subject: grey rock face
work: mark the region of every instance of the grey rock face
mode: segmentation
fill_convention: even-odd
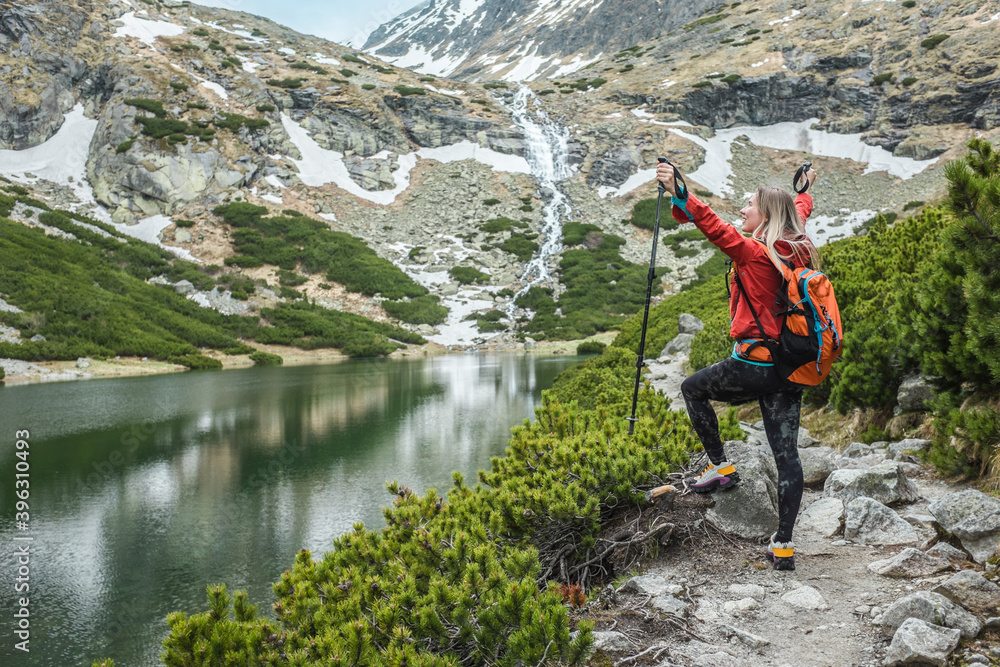
[[[921,439],[912,439],[907,439],[888,445],[888,452],[894,460],[899,460],[909,452],[921,452],[927,449],[931,444],[931,440]]]
[[[908,618],[896,631],[886,655],[885,664],[889,667],[900,665],[931,664],[943,667],[948,664],[948,658],[958,645],[961,635],[958,630],[943,628],[916,618]]]
[[[595,160],[587,177],[587,184],[593,187],[602,186],[609,186],[618,187],[636,172],[642,159],[637,148],[630,146],[621,146]]]
[[[946,542],[939,542],[926,551],[928,554],[947,559],[954,564],[961,564],[967,560],[967,554],[961,550],[954,547]]]
[[[704,323],[698,318],[693,315],[686,313],[679,315],[678,326],[679,333],[696,334],[704,329]]]
[[[855,498],[864,497],[871,498],[886,505],[916,501],[919,497],[919,492],[896,462],[885,462],[866,470],[842,470],[832,473],[825,484],[824,493],[829,496],[836,496],[848,503]]]
[[[986,579],[981,573],[970,570],[962,570],[945,582],[934,588],[933,592],[938,593],[976,614],[980,616],[996,616],[1000,611],[1000,586]]]
[[[675,338],[668,342],[659,355],[660,357],[669,356],[674,356],[680,354],[686,355],[690,353],[691,346],[694,335],[687,333],[680,333]]]
[[[1000,501],[973,488],[949,494],[930,505],[930,511],[936,518],[942,529],[957,537],[976,562],[983,563],[997,553],[1000,546]]]
[[[177,283],[174,286],[175,291],[180,294],[190,294],[194,292],[195,288],[191,282],[187,280],[182,280]]]
[[[706,521],[721,530],[748,538],[768,536],[777,528],[778,519],[777,508],[777,472],[773,457],[740,441],[731,441],[726,443],[727,456],[736,466],[742,480],[735,488],[713,494],[714,505],[706,514]]]
[[[959,630],[964,638],[975,638],[981,630],[982,623],[974,616],[942,595],[933,592],[921,591],[907,596],[890,605],[881,615],[873,619],[873,623],[893,632],[908,618],[916,618],[938,626],[942,626]]]
[[[951,567],[951,563],[947,559],[928,554],[917,549],[911,547],[905,549],[895,556],[869,564],[868,569],[877,574],[888,577],[898,577],[917,578],[931,575]]]
[[[824,483],[829,476],[834,471],[833,450],[829,447],[814,447],[806,449],[800,449],[799,454],[803,472],[804,485],[812,485]]]
[[[850,501],[846,506],[845,527],[844,538],[863,544],[899,545],[916,543],[918,537],[913,527],[884,505],[870,498],[860,497]]]
[[[932,388],[925,376],[917,375],[905,378],[899,388],[897,395],[897,402],[900,408],[905,411],[913,411],[924,410],[926,401],[933,398]],[[917,141],[912,136],[906,139],[897,147],[895,154],[905,157],[912,157],[918,159],[926,159],[930,157],[934,157],[938,154],[930,155],[933,150],[918,145]],[[917,158],[917,153],[924,156]]]
[[[796,526],[800,530],[811,531],[829,538],[841,532],[845,513],[844,503],[838,498],[821,498],[810,505],[799,515]]]

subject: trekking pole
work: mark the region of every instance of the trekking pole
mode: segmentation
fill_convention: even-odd
[[[644,365],[644,352],[649,311],[655,275],[655,264],[658,239],[660,215],[662,199],[666,189],[662,182],[658,182],[658,194],[653,237],[653,243],[648,275],[648,281],[639,350],[636,365],[636,376],[632,404],[631,417],[627,418],[629,422],[629,435],[634,435],[634,427],[637,420],[636,416],[637,402],[642,369]],[[686,194],[686,184],[678,169],[671,164],[665,157],[660,157],[657,162],[669,164],[674,168],[675,184],[678,194]]]
[[[799,194],[805,193],[810,188],[810,182],[807,176],[807,172],[811,169],[812,165],[811,161],[806,161],[802,166],[798,168],[793,179],[793,190]],[[804,186],[800,190],[798,185],[799,181],[804,178],[805,180]]]

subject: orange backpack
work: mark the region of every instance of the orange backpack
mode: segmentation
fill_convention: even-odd
[[[776,315],[785,316],[778,340],[766,339],[762,343],[770,352],[776,370],[780,376],[796,384],[808,386],[818,385],[828,376],[833,362],[840,356],[843,346],[843,331],[839,309],[831,282],[822,272],[804,267],[797,268],[790,264],[782,264],[779,269],[784,280],[780,293],[787,308]],[[764,329],[737,275],[737,284],[748,304],[760,332],[764,335]]]

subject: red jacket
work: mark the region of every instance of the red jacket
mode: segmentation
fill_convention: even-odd
[[[675,198],[672,210],[673,218],[682,223],[693,222],[707,238],[734,262],[734,272],[738,271],[742,283],[768,337],[776,339],[780,335],[781,321],[776,315],[781,309],[777,296],[782,282],[781,276],[769,257],[766,244],[746,236],[734,226],[724,221],[708,206],[689,193],[685,208],[678,205]],[[730,286],[731,336],[739,340],[762,337],[751,312],[734,281]],[[800,218],[804,223],[813,210],[813,200],[807,192],[797,196],[795,202]],[[790,247],[779,242],[777,249],[783,254],[790,254]]]

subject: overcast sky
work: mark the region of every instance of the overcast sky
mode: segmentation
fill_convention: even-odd
[[[339,43],[360,48],[369,34],[382,24],[426,0],[198,0],[194,1],[199,4],[247,12],[265,17],[302,33],[319,36]]]

